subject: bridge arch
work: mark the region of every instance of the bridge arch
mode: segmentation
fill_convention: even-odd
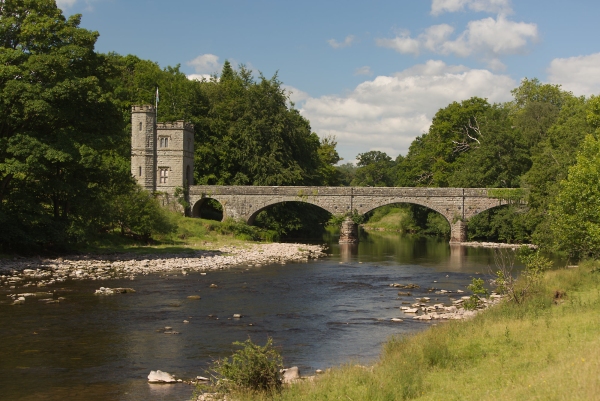
[[[217,199],[210,197],[203,197],[194,202],[191,208],[191,217],[196,218],[206,218],[212,220],[216,220],[220,221],[224,219],[224,213],[223,204]],[[220,217],[217,208],[213,207],[212,203],[217,203],[220,209]]]
[[[395,198],[397,199],[387,199],[381,202],[375,202],[370,204],[365,208],[361,208],[360,214],[364,215],[378,208],[385,206],[397,204],[412,204],[422,206],[434,211],[440,214],[447,220],[449,224],[452,224],[453,217],[449,218],[451,212],[450,208],[442,207],[436,207],[431,205],[431,203],[423,200],[417,199]]]
[[[344,208],[336,205],[332,206],[323,204],[323,202],[319,202],[319,199],[301,198],[296,196],[292,197],[282,197],[266,200],[268,201],[259,202],[255,205],[250,205],[251,209],[247,215],[246,220],[247,224],[253,224],[256,217],[260,212],[272,206],[283,203],[303,203],[312,205],[320,208],[328,212],[333,215],[346,213],[346,210],[340,210]]]

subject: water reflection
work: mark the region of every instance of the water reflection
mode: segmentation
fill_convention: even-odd
[[[460,271],[464,265],[466,252],[466,247],[459,244],[450,244],[450,257],[448,263],[448,268],[453,271]]]
[[[352,262],[358,254],[359,247],[359,243],[339,243],[340,260],[341,262],[348,263]]]

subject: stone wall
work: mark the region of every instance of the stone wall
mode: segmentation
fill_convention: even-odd
[[[131,173],[138,183],[147,190],[151,192],[155,190],[156,156],[156,152],[155,143],[156,139],[155,122],[155,109],[153,106],[145,105],[143,106],[132,106],[132,113],[131,136],[131,148],[132,152],[131,161]]]

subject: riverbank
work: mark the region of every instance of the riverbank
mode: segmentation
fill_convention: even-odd
[[[332,369],[310,382],[301,382],[286,388],[275,400],[304,400],[349,399],[356,400],[407,399],[424,400],[457,399],[489,400],[510,399],[547,400],[596,399],[600,386],[600,327],[597,322],[600,311],[600,263],[593,262],[569,269],[547,272],[537,292],[521,304],[505,302],[466,321],[443,324],[412,336],[391,338],[384,346],[379,362],[369,368],[352,364]],[[234,399],[246,400],[258,398],[254,396],[235,395]]]
[[[2,288],[13,289],[20,287],[43,287],[68,280],[104,280],[128,278],[132,279],[141,274],[145,274],[177,271],[182,274],[192,271],[205,271],[218,270],[240,265],[257,266],[264,264],[308,261],[323,256],[324,247],[320,245],[313,245],[286,243],[245,243],[238,245],[224,245],[211,250],[211,244],[203,244],[208,250],[199,250],[191,249],[187,252],[170,254],[166,253],[156,254],[121,253],[106,255],[79,255],[56,258],[32,258],[18,257],[0,260],[0,280]]]

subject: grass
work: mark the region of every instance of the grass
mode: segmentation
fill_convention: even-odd
[[[454,321],[441,324],[413,336],[391,338],[385,345],[378,363],[368,368],[352,365],[335,368],[313,381],[305,381],[287,388],[274,399],[279,400],[557,400],[597,400],[600,386],[600,272],[592,272],[600,263],[587,262],[574,269],[564,269],[547,272],[536,292],[522,304],[517,305],[507,302],[478,315],[474,319],[463,322]],[[234,399],[258,399],[236,393]],[[554,299],[558,291],[565,293],[560,299]]]
[[[406,208],[396,207],[384,207],[375,210],[373,214],[364,225],[365,229],[405,232],[414,232],[418,230],[409,212]]]
[[[170,213],[170,218],[177,228],[175,232],[165,235],[156,236],[151,244],[146,244],[128,237],[122,236],[118,233],[110,233],[95,242],[80,248],[80,252],[101,254],[112,253],[159,254],[192,252],[198,250],[215,249],[225,245],[247,246],[249,242],[263,240],[272,240],[272,233],[237,221],[229,220],[224,222],[195,218],[187,218],[175,213]]]

